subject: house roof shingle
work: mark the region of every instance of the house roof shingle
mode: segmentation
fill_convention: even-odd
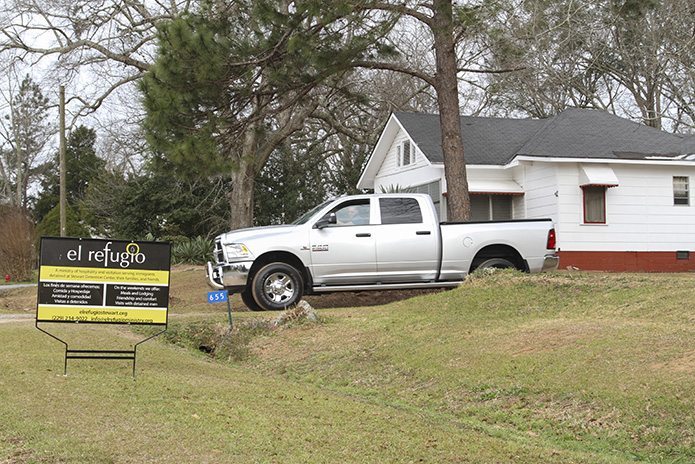
[[[567,109],[553,118],[543,119],[516,119],[461,116],[461,126],[466,164],[505,165],[517,155],[548,157],[599,159],[646,159],[650,157],[673,157],[695,153],[695,137],[667,133],[599,110],[581,109]],[[443,163],[439,119],[439,114],[395,113],[396,117],[420,149],[432,163]]]

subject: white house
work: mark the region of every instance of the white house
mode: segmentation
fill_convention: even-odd
[[[583,269],[625,271],[676,271],[695,270],[695,196],[691,186],[695,178],[695,136],[674,135],[597,110],[569,109],[552,118],[540,120],[461,117],[461,126],[471,199],[472,221],[550,217],[555,221],[562,267],[573,266]],[[358,183],[358,188],[379,190],[392,186],[409,187],[416,191],[429,193],[439,207],[441,220],[446,220],[446,186],[438,115],[411,113],[393,113],[388,121]]]

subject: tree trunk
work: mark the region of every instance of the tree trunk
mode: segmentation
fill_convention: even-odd
[[[238,168],[231,172],[232,190],[229,194],[230,214],[230,229],[232,230],[249,227],[253,226],[254,191],[256,172],[253,160],[243,157],[240,161]]]
[[[457,67],[454,40],[452,4],[452,0],[434,0],[433,32],[436,57],[436,89],[439,109],[443,152],[447,190],[447,221],[467,221],[470,217],[470,204],[463,145],[460,129],[460,123],[459,102],[457,80]]]

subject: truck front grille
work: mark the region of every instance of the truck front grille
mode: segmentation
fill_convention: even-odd
[[[221,264],[225,263],[224,253],[222,247],[221,242],[218,238],[218,240],[215,240],[214,251],[214,256],[217,263],[217,264]]]

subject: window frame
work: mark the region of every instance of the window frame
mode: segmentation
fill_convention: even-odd
[[[401,166],[409,166],[414,163],[412,163],[412,144],[410,140],[407,139],[402,142],[402,161]]]
[[[594,224],[603,225],[607,224],[607,192],[608,188],[607,186],[593,185],[585,185],[581,186],[582,190],[583,222],[583,224],[592,225]],[[599,189],[602,193],[602,209],[603,221],[591,221],[587,220],[587,189]]]
[[[441,180],[437,179],[426,183],[417,185],[411,186],[412,193],[421,193],[429,195],[434,205],[436,214],[438,220],[441,220],[442,214],[442,208],[443,196],[441,190]],[[436,187],[436,198],[431,194]]]
[[[336,220],[337,218],[337,212],[344,208],[352,206],[367,206],[368,208],[367,224],[342,224],[338,223],[334,224],[329,224],[326,228],[351,227],[362,227],[372,225],[372,210],[373,204],[370,198],[359,198],[357,199],[348,199],[336,205],[322,215],[320,220],[326,218],[331,214],[336,214]]]
[[[470,219],[474,222],[479,221],[487,222],[485,221],[501,221],[514,220],[514,203],[512,195],[470,192],[471,198],[475,197],[484,199],[486,204],[486,211],[487,209],[486,219]],[[499,202],[503,200],[509,202],[509,219],[504,219],[496,218],[494,213],[495,209],[495,201]],[[471,207],[471,213],[473,212]]]
[[[405,139],[400,142],[396,145],[396,164],[399,168],[412,166],[416,164],[416,160],[415,147],[413,142],[409,139]],[[408,148],[406,151],[406,146]]]
[[[672,176],[673,188],[673,206],[690,206],[690,181],[689,176]],[[685,187],[684,196],[677,197],[676,184],[676,179],[685,179]],[[680,199],[684,199],[685,201],[684,203],[680,203],[676,202]]]

